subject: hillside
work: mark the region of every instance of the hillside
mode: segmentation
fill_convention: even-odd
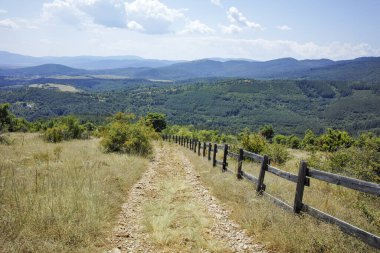
[[[31,120],[68,114],[87,115],[86,117],[105,117],[118,111],[131,112],[142,115],[149,111],[155,111],[167,114],[170,124],[192,124],[199,128],[222,130],[228,132],[238,132],[246,128],[257,129],[265,124],[272,124],[278,132],[289,134],[302,134],[309,128],[320,134],[326,127],[337,127],[355,133],[365,130],[380,132],[380,116],[378,110],[380,106],[380,87],[378,82],[373,84],[341,81],[306,81],[283,80],[215,79],[195,80],[187,82],[173,83],[152,82],[133,80],[129,82],[124,80],[86,79],[82,80],[70,79],[60,83],[69,84],[84,92],[76,93],[68,93],[51,90],[24,87],[0,90],[0,103],[7,102],[12,103],[12,110],[19,115]],[[104,87],[114,87],[115,90],[108,90]],[[39,79],[37,83],[42,83],[43,79]],[[47,79],[47,83],[52,83],[51,79]]]

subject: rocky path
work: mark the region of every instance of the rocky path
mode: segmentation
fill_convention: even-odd
[[[123,204],[117,227],[116,227],[110,240],[114,248],[108,252],[231,252],[263,252],[262,247],[254,242],[238,225],[229,219],[229,211],[218,202],[200,182],[199,177],[182,151],[180,147],[166,143],[157,144],[155,150],[155,157],[146,172],[130,191],[127,202]]]

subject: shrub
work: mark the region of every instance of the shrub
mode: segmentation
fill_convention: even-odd
[[[273,142],[279,144],[286,145],[287,143],[287,139],[289,138],[283,135],[279,134],[277,135],[275,135],[273,139]]]
[[[86,131],[85,126],[80,125],[79,121],[76,117],[72,116],[63,117],[49,122],[48,121],[46,129],[44,132],[43,137],[45,141],[56,143],[64,140],[77,139],[83,139],[89,137],[89,133]]]
[[[248,131],[244,131],[241,135],[241,142],[243,149],[256,153],[261,153],[264,149],[266,146],[266,142],[263,136],[259,134],[255,133],[251,134],[250,135]]]
[[[331,151],[336,151],[340,148],[347,148],[351,146],[353,142],[353,140],[346,131],[332,130],[334,129],[329,128],[326,133],[320,136],[317,141],[319,148],[323,151],[328,151],[333,152]]]
[[[148,113],[145,119],[149,127],[151,125],[156,132],[161,132],[165,129],[167,125],[166,121],[166,117],[164,114],[154,113]]]
[[[275,143],[276,144],[269,145],[267,149],[266,148],[266,152],[274,163],[278,164],[282,164],[286,162],[289,158],[289,154],[287,150],[283,145]]]
[[[287,142],[288,147],[292,148],[293,149],[299,149],[301,145],[301,139],[298,137],[294,135],[290,135],[292,136],[288,137]]]
[[[147,156],[151,154],[153,149],[150,139],[157,138],[157,135],[152,127],[146,126],[143,121],[136,123],[129,123],[121,121],[114,121],[104,130],[103,137],[101,144],[102,147],[105,152],[119,152],[139,155],[142,156]]]
[[[274,134],[273,126],[271,125],[265,125],[260,129],[259,133],[268,140],[272,139]]]
[[[55,143],[63,141],[64,137],[63,130],[61,127],[51,127],[53,128],[49,128],[44,132],[43,137],[43,139],[48,142],[52,142]]]
[[[317,141],[317,137],[316,136],[312,130],[308,129],[309,130],[306,130],[304,137],[301,143],[301,147],[306,150],[314,150]]]

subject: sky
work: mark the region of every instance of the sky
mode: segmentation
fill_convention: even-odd
[[[292,57],[298,59],[316,59],[327,58],[335,60],[351,59],[366,56],[380,56],[380,0],[229,0],[9,0],[0,0],[0,50],[32,56],[67,56],[90,55],[102,56],[133,55],[151,59],[190,60],[215,57],[230,58],[242,58],[258,60],[268,60],[286,57]]]

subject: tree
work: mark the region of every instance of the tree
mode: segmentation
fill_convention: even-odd
[[[353,142],[353,140],[346,131],[335,130],[330,128],[328,128],[326,133],[322,135],[318,138],[318,145],[321,150],[325,151],[329,151],[331,152],[336,151],[340,148],[347,148],[351,146]]]
[[[248,130],[245,130],[241,135],[241,142],[243,149],[256,153],[258,153],[258,154],[262,152],[266,146],[266,142],[263,136],[259,134],[255,133],[250,134]]]
[[[152,126],[156,132],[162,132],[166,127],[167,126],[166,117],[164,114],[156,113],[148,113],[145,119],[148,125]]]
[[[1,104],[0,107],[0,132],[7,131],[8,131],[8,129],[11,124],[12,120],[12,116],[8,109],[9,109],[9,104]]]
[[[317,138],[313,131],[309,129],[307,130],[306,131],[304,137],[301,143],[302,148],[306,150],[310,150],[314,149],[314,148],[316,144]]]
[[[273,126],[271,125],[265,125],[260,129],[259,133],[268,140],[272,139],[274,135],[274,133]]]

